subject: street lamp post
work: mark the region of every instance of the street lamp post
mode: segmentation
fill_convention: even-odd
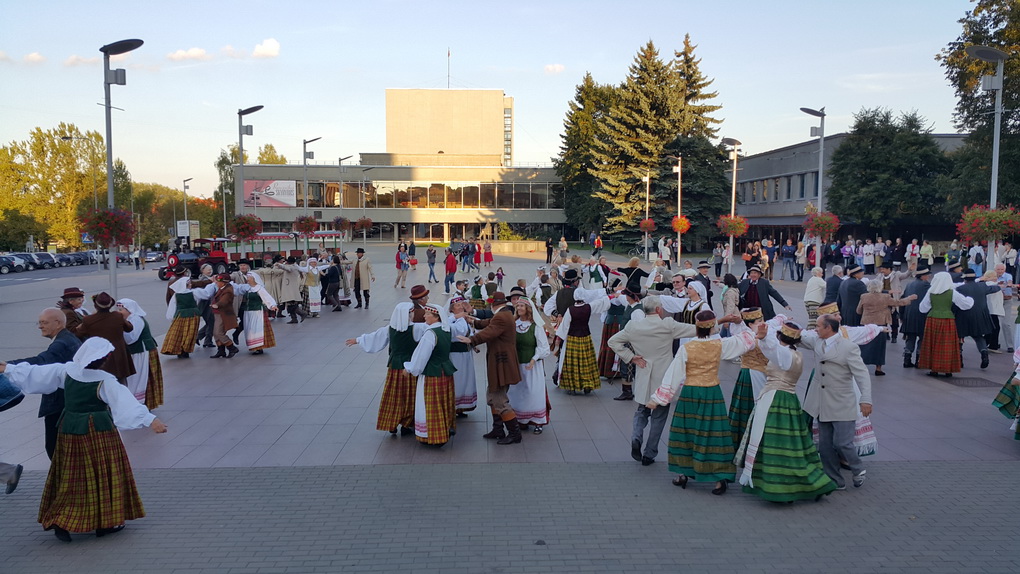
[[[239,109],[237,113],[238,117],[238,141],[239,163],[238,182],[235,182],[235,202],[239,192],[242,199],[242,214],[244,211],[244,158],[243,135],[253,135],[253,129],[252,125],[243,125],[243,117],[263,109],[264,105],[258,105],[243,109]],[[226,234],[226,203],[225,194],[226,190],[224,190],[223,198],[224,202],[224,237]],[[253,213],[257,213],[257,208]]]
[[[992,159],[991,173],[990,208],[995,210],[997,206],[997,194],[999,163],[1001,127],[1001,119],[1003,111],[1003,102],[1004,63],[1009,54],[997,48],[978,45],[965,48],[966,53],[970,56],[988,62],[996,63],[996,75],[982,77],[982,89],[986,91],[992,90],[996,92],[995,96]],[[993,268],[997,261],[997,247],[998,239],[992,245],[989,255],[989,267]]]
[[[650,176],[650,172],[646,171],[646,175],[640,179],[646,184],[645,220],[649,219],[650,184],[651,177]],[[647,260],[649,253],[649,232],[645,230],[644,249],[644,256]]]
[[[673,173],[677,174],[678,187],[677,196],[677,217],[682,216],[682,156],[676,156],[668,155],[667,158],[677,160],[677,165],[672,168]],[[677,261],[680,260],[682,248],[682,234],[677,230],[677,249],[676,253]]]
[[[339,189],[339,199],[340,217],[343,217],[344,199],[343,195],[344,191],[343,182],[343,178],[344,170],[342,162],[353,156],[349,155],[349,156],[340,157],[338,160],[338,167],[340,176],[338,181]],[[339,251],[342,256],[343,253],[343,241],[346,230],[340,230],[340,244]]]
[[[186,184],[194,178],[188,178],[183,180],[183,187],[184,214],[184,218],[187,227],[186,238],[187,243],[190,245],[190,220],[188,219],[187,208],[187,191],[190,187]]]
[[[735,215],[736,194],[738,169],[737,171],[738,155],[738,148],[742,142],[733,138],[724,138],[720,141],[725,145],[731,146],[731,158],[733,162],[731,198],[731,208],[730,217],[734,219]],[[727,273],[732,273],[732,264],[734,257],[734,237],[732,233],[729,236],[729,261],[727,269]]]
[[[302,188],[304,199],[304,215],[308,216],[308,196],[307,159],[314,159],[314,151],[311,152],[307,151],[307,145],[321,139],[321,137],[317,137],[309,140],[303,140],[303,151],[302,155],[303,159],[303,188]],[[306,253],[309,249],[309,242],[307,234],[306,237]]]
[[[820,127],[811,127],[811,137],[817,136],[819,139],[819,158],[818,181],[818,213],[824,211],[824,167],[825,163],[824,152],[824,130],[826,113],[824,106],[818,110],[802,107],[799,110],[809,115],[820,118]],[[821,267],[824,275],[825,265],[823,257],[823,250],[822,237],[816,237],[815,254],[816,266]]]
[[[114,186],[112,140],[111,93],[110,88],[111,84],[126,85],[126,69],[110,69],[110,57],[126,53],[136,49],[142,45],[143,41],[139,39],[127,39],[102,46],[99,50],[103,53],[104,73],[105,116],[106,140],[107,184],[107,199],[109,209],[114,209]],[[111,296],[117,300],[117,291],[115,241],[107,247],[109,253],[108,257],[114,258],[110,267],[110,282]]]

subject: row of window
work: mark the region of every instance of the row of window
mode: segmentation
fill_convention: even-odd
[[[810,198],[816,198],[818,194],[817,177],[817,172],[804,173],[740,183],[742,201],[746,204],[755,203],[763,203]]]
[[[309,182],[308,207],[375,208],[427,208],[450,209],[473,208],[535,209],[562,209],[562,185],[557,183],[514,182],[500,183],[455,182],[445,183],[370,181],[349,182]],[[297,181],[297,206],[304,206],[303,182]]]

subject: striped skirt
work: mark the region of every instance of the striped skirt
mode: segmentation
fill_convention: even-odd
[[[452,375],[436,377],[419,377],[416,384],[414,419],[414,427],[417,440],[425,444],[442,445],[450,440],[450,430],[455,428],[454,383]]]
[[[563,356],[559,378],[559,388],[568,391],[581,391],[587,389],[600,389],[600,379],[592,341],[590,335],[578,337],[568,335],[564,344]]]
[[[149,410],[155,409],[164,404],[164,380],[159,355],[155,349],[148,351],[149,359],[148,379],[145,392],[144,403]]]
[[[668,445],[668,456],[669,470],[674,473],[683,474],[696,481],[712,481],[733,480],[735,476],[734,456],[735,450],[727,418],[726,406],[719,386],[699,387],[685,385],[679,394],[670,430]]]
[[[136,487],[129,460],[118,431],[114,430],[97,432],[90,421],[90,432],[85,435],[58,434],[56,446],[40,505],[38,520],[47,531],[57,526],[71,532],[89,532],[102,528],[111,528],[132,520],[144,517],[145,512]]]
[[[186,318],[174,318],[164,339],[160,352],[167,355],[179,355],[183,353],[192,353],[194,349],[201,317],[198,316]]]
[[[477,299],[472,298],[469,301],[473,309],[477,309],[482,310],[487,308],[488,306],[486,299]]]
[[[927,317],[925,324],[924,334],[921,344],[918,363],[918,369],[926,369],[938,373],[956,373],[961,371],[962,367],[961,349],[954,319]]]
[[[805,302],[805,305],[808,319],[806,329],[811,330],[815,329],[817,324],[818,312],[819,303],[813,303]]]
[[[245,338],[247,349],[250,351],[265,350],[276,346],[275,338],[275,334],[271,326],[267,310],[263,309],[262,311],[245,311]],[[258,329],[259,315],[261,315],[262,328]]]
[[[414,421],[417,379],[402,369],[388,369],[380,401],[376,430],[393,431],[400,425],[408,428],[412,428]]]
[[[742,368],[739,374],[732,393],[728,415],[734,448],[739,445],[747,427],[750,417],[755,405],[750,369]]]
[[[1020,440],[1020,430],[1015,423],[1018,413],[1020,413],[1020,388],[1015,385],[1015,374],[1011,374],[1010,377],[992,402],[993,406],[998,409],[1003,416],[1014,421],[1013,434],[1014,432],[1014,440]]]
[[[603,324],[600,346],[598,356],[598,371],[601,376],[610,379],[619,376],[619,362],[615,354],[608,344],[609,339],[621,330],[618,322]]]
[[[789,502],[814,498],[835,490],[836,484],[825,474],[809,428],[805,423],[801,406],[796,394],[782,391],[768,391],[763,397],[758,406],[768,408],[756,408],[747,432],[736,454],[735,461],[741,471],[738,478],[743,487],[743,491],[773,502]]]

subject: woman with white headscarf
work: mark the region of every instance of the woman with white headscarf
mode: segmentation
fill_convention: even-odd
[[[478,397],[476,377],[474,363],[474,354],[469,344],[457,341],[456,337],[473,335],[473,329],[466,319],[471,316],[472,308],[469,302],[465,298],[455,295],[449,302],[449,321],[452,335],[454,339],[451,344],[450,358],[456,369],[454,376],[456,417],[461,418],[466,417],[468,412],[476,409]]]
[[[166,318],[172,322],[164,338],[160,353],[167,355],[173,355],[183,359],[189,358],[195,347],[202,313],[198,306],[198,301],[190,289],[190,272],[182,268],[177,272],[181,274],[168,288],[173,295],[167,304]]]
[[[927,313],[924,332],[917,368],[922,369],[929,369],[928,376],[939,377],[951,377],[953,373],[960,372],[962,368],[961,346],[956,325],[953,307],[963,310],[970,309],[973,305],[973,299],[956,291],[950,274],[946,272],[935,273],[930,287],[921,302],[919,308],[922,313]]]
[[[437,448],[443,446],[455,432],[454,375],[456,368],[450,360],[452,337],[446,311],[440,305],[424,304],[424,323],[414,323],[414,333],[418,341],[410,360],[403,364],[405,371],[417,379],[415,395],[414,428],[417,441]]]
[[[318,260],[313,257],[309,257],[304,265],[299,266],[299,270],[303,273],[303,278],[301,288],[302,307],[303,311],[311,317],[318,317],[321,310],[321,298],[318,293],[312,293],[314,288],[320,285],[319,277]]]
[[[70,363],[40,365],[0,363],[0,373],[5,373],[9,381],[26,393],[49,394],[63,387],[65,404],[55,450],[44,489],[38,520],[46,530],[52,530],[60,541],[71,542],[70,532],[96,532],[97,537],[112,534],[124,528],[125,521],[144,517],[145,513],[136,488],[129,461],[118,431],[148,426],[156,433],[166,433],[166,426],[133,397],[130,391],[118,382],[115,376],[99,369],[105,359],[114,349],[110,342],[94,336],[83,343]]]
[[[544,359],[550,355],[550,348],[542,317],[537,312],[533,303],[525,297],[518,297],[514,304],[516,316],[516,346],[522,381],[507,388],[507,394],[522,429],[527,430],[529,424],[535,424],[534,434],[542,434],[544,425],[549,423],[548,412],[551,408],[548,400],[544,364]]]
[[[152,335],[148,322],[145,318],[146,313],[134,300],[125,298],[118,301],[117,308],[134,327],[132,331],[125,333],[125,341],[136,373],[127,378],[127,387],[139,402],[143,402],[148,409],[155,409],[162,405],[164,398],[164,383],[157,343]]]

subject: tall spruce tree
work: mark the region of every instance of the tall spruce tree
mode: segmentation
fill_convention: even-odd
[[[691,137],[704,136],[715,137],[718,130],[714,126],[721,124],[720,120],[710,117],[709,114],[718,111],[722,106],[705,103],[717,97],[718,92],[706,92],[714,80],[706,78],[700,69],[701,59],[694,56],[695,45],[691,43],[690,35],[686,34],[683,49],[675,52],[675,66],[680,87],[683,91],[684,105],[681,110],[679,119],[680,135]]]
[[[730,200],[730,186],[726,172],[730,165],[727,152],[714,144],[704,135],[692,136],[681,136],[666,145],[652,191],[653,202],[652,216],[658,226],[656,234],[674,236],[670,226],[672,218],[677,213],[678,185],[682,183],[682,212],[691,222],[691,230],[682,237],[685,251],[719,234],[715,224],[719,215],[729,212]],[[680,182],[673,170],[677,163],[675,157],[681,157],[682,172]]]

